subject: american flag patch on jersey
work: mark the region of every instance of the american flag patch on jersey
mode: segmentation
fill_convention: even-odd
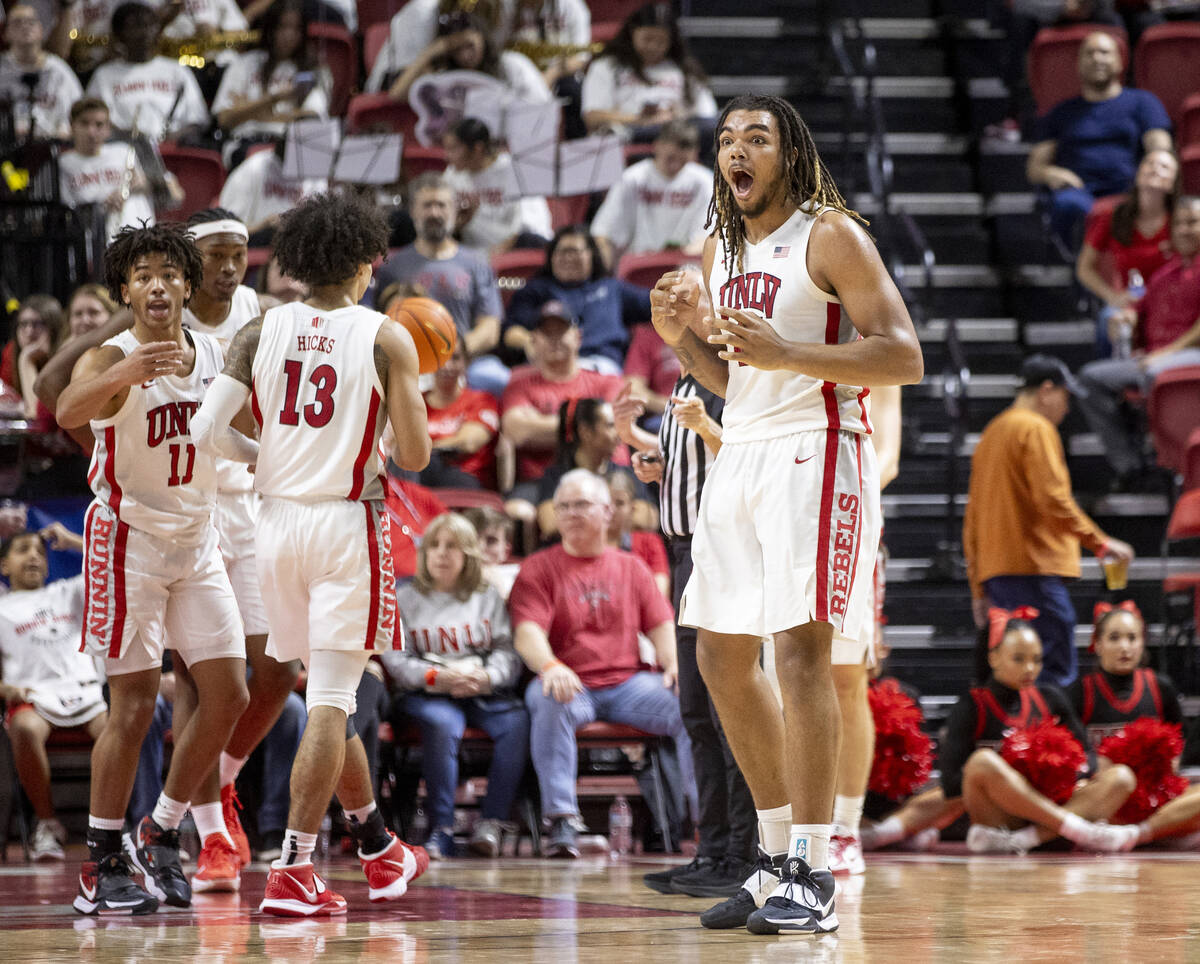
[[[791,250],[789,245],[784,245],[782,246],[775,246],[772,257],[775,259],[787,258]]]
[[[202,383],[204,387],[208,387],[215,379],[215,375],[214,377],[202,378]]]

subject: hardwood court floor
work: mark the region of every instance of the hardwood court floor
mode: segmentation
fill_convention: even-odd
[[[568,863],[513,858],[499,862],[464,860],[435,864],[401,901],[378,910],[367,903],[365,883],[356,865],[340,858],[328,867],[328,877],[350,903],[350,913],[340,920],[296,921],[268,918],[255,911],[266,878],[260,867],[243,874],[243,895],[199,895],[191,911],[168,910],[142,919],[79,918],[68,906],[74,894],[74,865],[0,867],[0,942],[5,962],[83,962],[384,961],[395,964],[472,961],[504,963],[603,964],[830,961],[896,963],[909,962],[1191,962],[1200,960],[1200,855],[1153,853],[1130,856],[1041,855],[1024,858],[873,854],[867,873],[839,896],[840,931],[823,939],[758,938],[741,931],[705,931],[694,916],[712,902],[653,894],[640,883],[641,873],[662,865],[642,858],[616,863],[600,858]]]

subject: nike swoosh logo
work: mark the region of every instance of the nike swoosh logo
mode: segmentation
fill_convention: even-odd
[[[310,903],[315,903],[318,899],[321,890],[315,886],[311,891],[307,888],[297,879],[293,876],[289,874],[288,876],[295,884],[299,890],[303,893]]]
[[[121,902],[111,901],[107,902],[109,907],[131,907],[140,905],[142,902],[141,900],[123,901]]]
[[[85,885],[81,885],[81,891],[84,897],[90,901],[94,901],[96,896],[96,886],[89,887]]]
[[[811,455],[804,459],[796,458],[794,463],[798,465],[803,464],[808,461],[815,457],[815,454]]]

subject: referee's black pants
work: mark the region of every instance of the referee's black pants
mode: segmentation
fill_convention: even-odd
[[[698,856],[719,859],[726,857],[745,862],[754,858],[757,844],[757,818],[753,799],[727,742],[697,663],[697,634],[695,628],[676,625],[680,709],[684,725],[691,741],[699,808],[699,838]],[[678,613],[681,596],[692,571],[691,540],[686,537],[667,537],[671,568],[673,605]]]

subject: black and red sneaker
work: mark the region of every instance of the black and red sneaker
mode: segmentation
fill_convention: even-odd
[[[179,830],[161,828],[150,816],[145,816],[137,828],[132,839],[133,848],[132,861],[134,867],[142,874],[145,888],[162,902],[172,906],[183,907],[191,906],[192,890],[189,882],[182,869],[179,852]]]
[[[158,900],[133,881],[130,867],[124,854],[110,854],[98,862],[88,861],[82,865],[79,877],[79,892],[73,903],[74,910],[87,915],[137,915],[153,913],[158,909]]]

